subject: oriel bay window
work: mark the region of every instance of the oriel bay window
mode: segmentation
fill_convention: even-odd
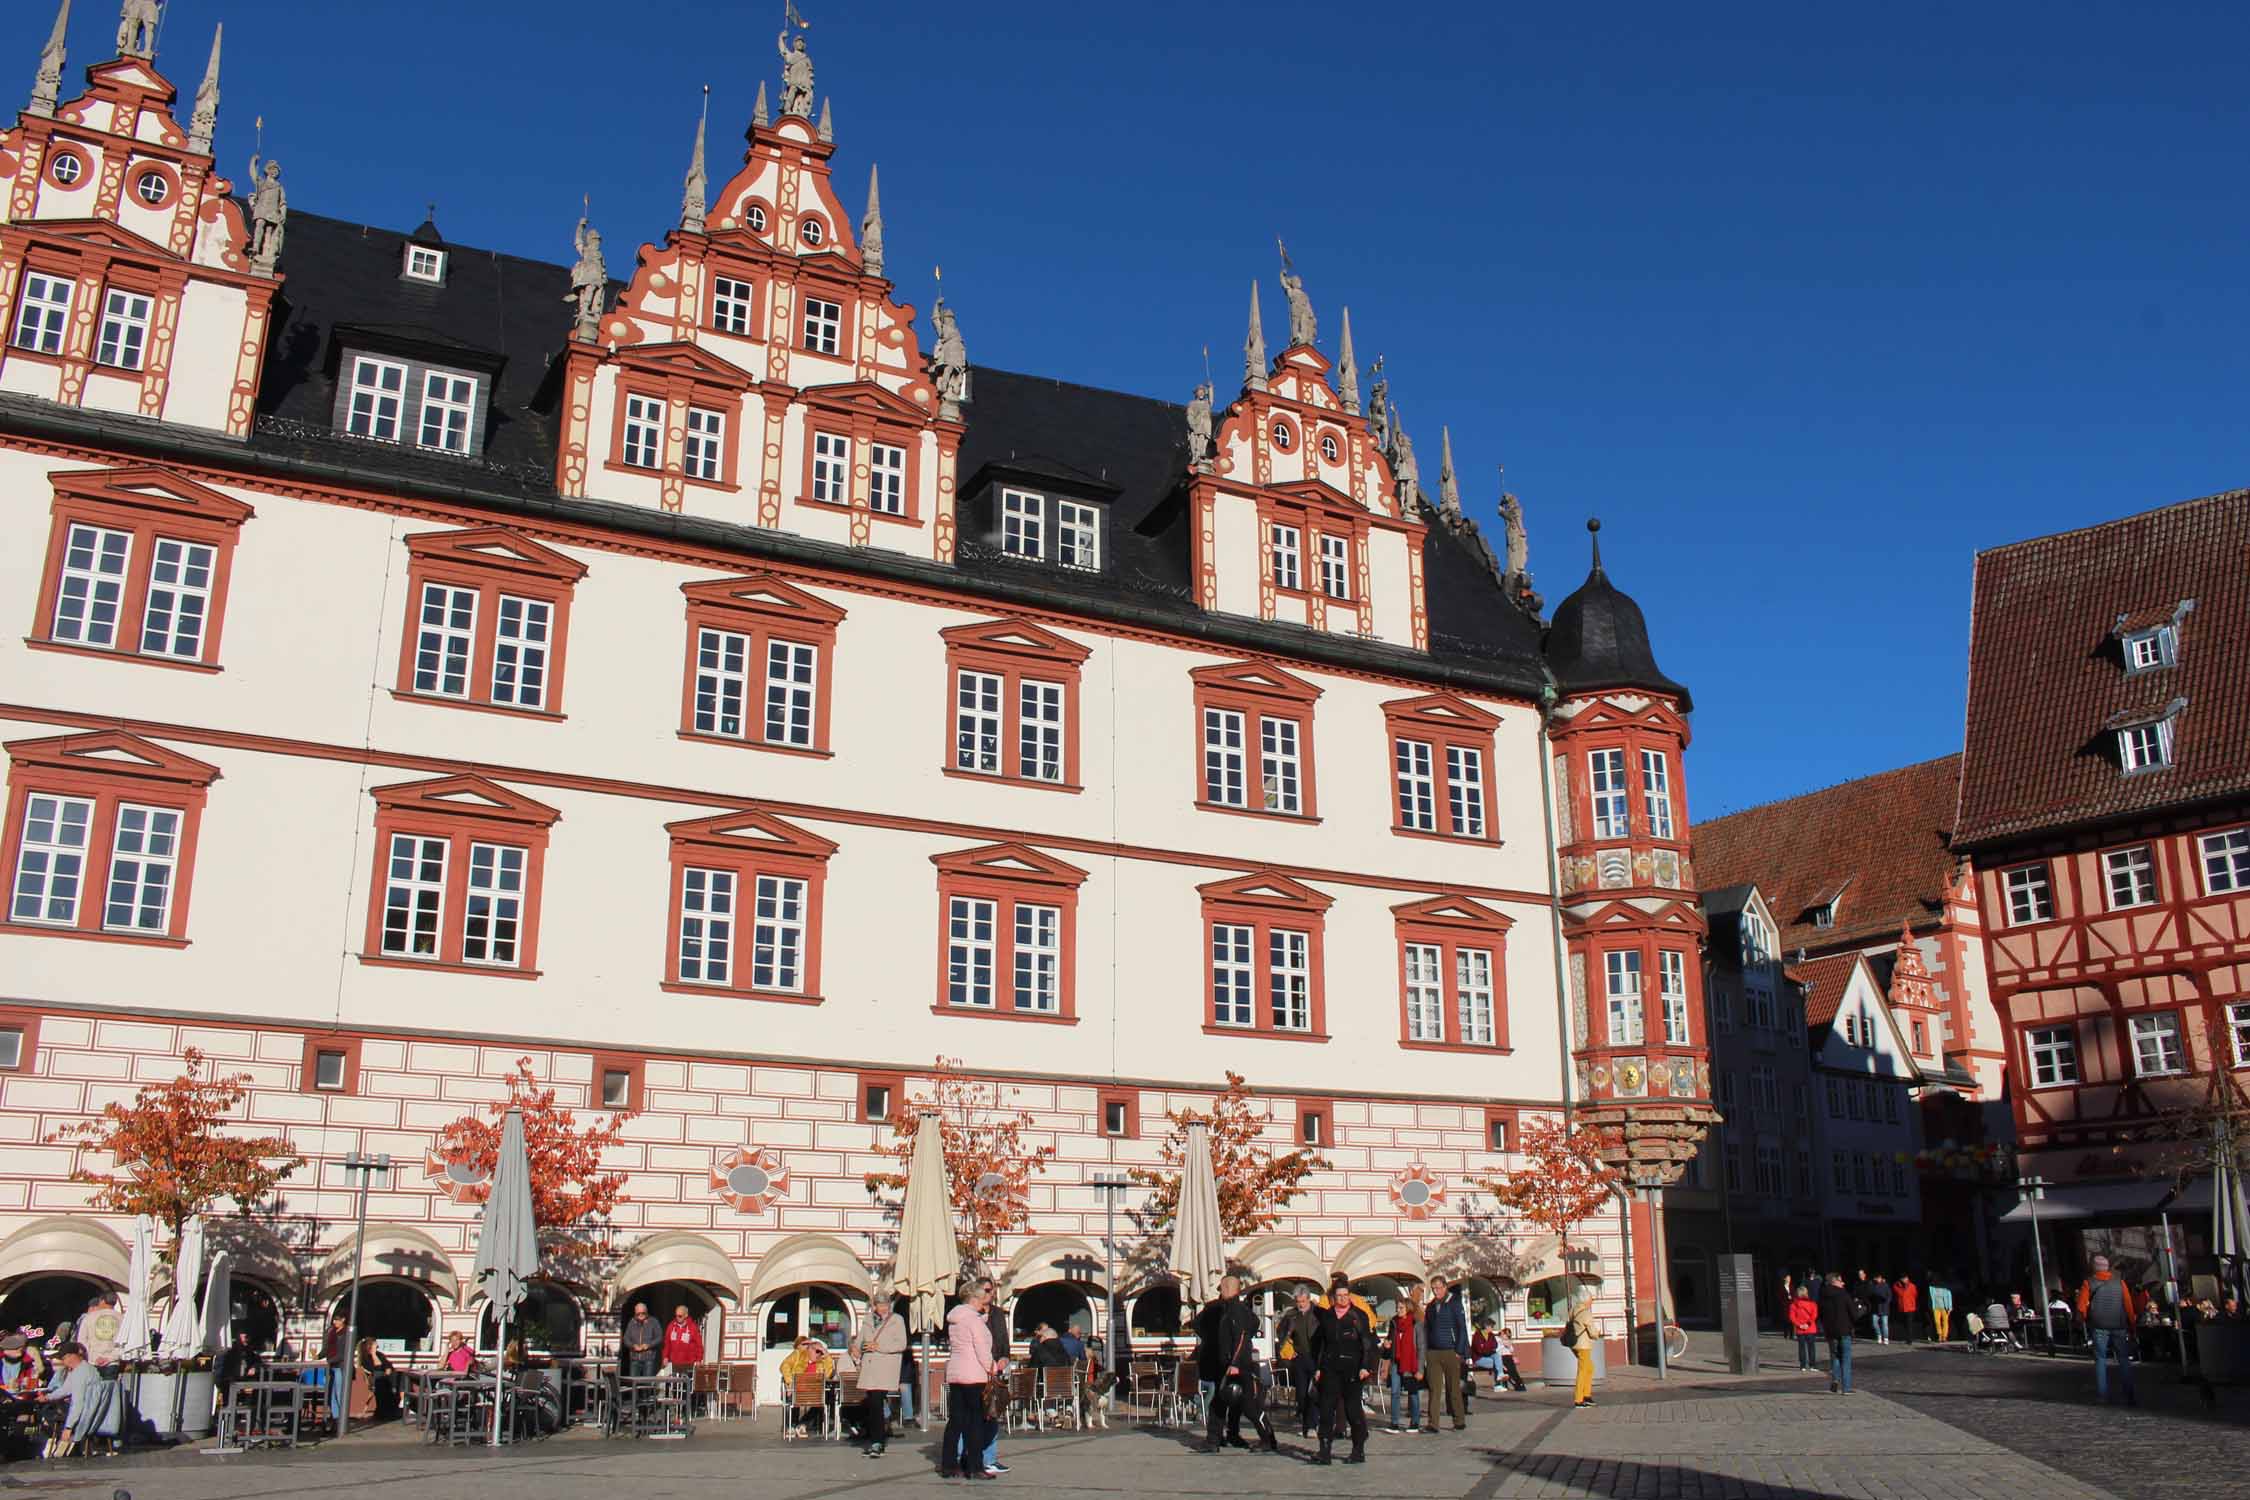
[[[505,528],[487,527],[460,531],[420,533],[409,537],[408,606],[395,693],[400,697],[548,717],[560,717],[569,613],[574,586],[588,571],[582,563]]]
[[[1077,894],[1087,872],[1023,845],[1010,843],[935,856],[939,902],[939,944],[936,1013],[1075,1024],[1075,922]]]
[[[687,637],[681,735],[791,753],[829,754],[829,711],[837,626],[845,618],[845,611],[769,573],[683,585],[687,606]]]
[[[1438,694],[1385,704],[1384,711],[1392,749],[1394,830],[1401,833],[1485,841],[1494,837],[1490,792],[1490,774],[1497,717],[1450,695]]]
[[[1332,898],[1277,872],[1265,871],[1200,886],[1205,925],[1206,985],[1205,1032],[1217,1035],[1247,1034],[1294,1040],[1326,1041],[1322,943],[1325,919]]]
[[[217,768],[118,730],[10,742],[4,854],[9,883],[3,927],[13,930],[180,945],[185,943],[189,886],[198,829],[209,785],[220,776]]]
[[[535,977],[541,884],[549,832],[560,812],[481,777],[467,775],[375,788],[375,856],[364,963],[428,967],[459,972]]]
[[[1050,631],[1023,621],[998,621],[952,627],[943,631],[951,692],[945,768],[949,775],[983,777],[1059,789],[1079,789],[1078,701],[1081,670],[1089,649]]]
[[[1191,672],[1199,737],[1198,805],[1209,809],[1308,819],[1316,818],[1312,707],[1322,691],[1267,662],[1250,662],[1198,668]]]
[[[681,993],[719,993],[792,1003],[819,1004],[823,887],[834,842],[755,809],[666,825],[671,839],[671,895],[663,989]]]
[[[165,666],[215,670],[236,538],[243,523],[255,514],[249,506],[202,485],[152,466],[67,473],[56,476],[51,528],[37,609],[28,640],[34,647],[105,654]]]
[[[1442,897],[1393,907],[1401,951],[1401,1043],[1408,1047],[1502,1052],[1508,1048],[1504,966],[1506,933],[1513,924],[1507,916],[1466,898]]]

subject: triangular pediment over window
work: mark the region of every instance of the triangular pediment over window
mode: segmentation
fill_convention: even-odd
[[[1276,870],[1262,870],[1240,876],[1199,886],[1198,891],[1205,901],[1267,906],[1320,913],[1334,904],[1332,898]]]
[[[825,861],[839,848],[836,843],[760,809],[744,809],[665,825],[674,843],[723,848],[736,853],[763,851],[770,855]]]
[[[1013,880],[1048,885],[1079,886],[1086,878],[1088,872],[1019,843],[1007,842],[962,851],[932,856],[932,862],[943,874]]]
[[[1498,911],[1463,896],[1441,896],[1392,907],[1392,912],[1400,921],[1471,928],[1483,931],[1505,932],[1514,925],[1513,919]]]
[[[751,373],[694,344],[673,342],[628,347],[618,351],[617,362],[622,368],[641,373],[686,380],[701,385],[745,391],[757,382]]]
[[[1294,703],[1310,703],[1321,695],[1322,690],[1268,661],[1248,661],[1196,668],[1189,675],[1199,687],[1237,691]]]
[[[37,238],[63,240],[78,246],[95,245],[138,259],[177,263],[178,257],[167,248],[109,221],[101,219],[66,220],[32,220],[24,226]]]
[[[8,742],[3,746],[11,763],[55,770],[206,787],[221,776],[218,768],[123,731],[106,730]]]
[[[978,650],[1045,661],[1084,662],[1090,654],[1089,649],[1042,627],[1021,620],[1000,620],[952,627],[939,632],[949,648]]]
[[[813,410],[831,415],[857,413],[880,420],[924,424],[930,415],[924,408],[874,382],[855,381],[805,388],[798,397]]]
[[[846,611],[770,573],[757,573],[730,578],[685,584],[681,592],[691,604],[740,611],[778,621],[798,621],[832,627],[844,620]]]
[[[1497,716],[1452,695],[1440,693],[1384,703],[1384,711],[1395,727],[1423,725],[1433,728],[1488,733],[1496,729],[1500,721]]]
[[[546,827],[560,820],[560,811],[477,775],[462,775],[374,788],[370,791],[379,808],[387,812],[467,818]]]
[[[103,469],[56,471],[48,475],[57,497],[121,505],[199,519],[235,527],[256,515],[250,505],[162,467],[147,465]]]
[[[438,561],[492,568],[573,584],[587,575],[586,565],[504,527],[484,527],[463,530],[419,533],[405,538],[410,555],[421,561]]]
[[[1278,499],[1289,501],[1315,509],[1348,516],[1365,514],[1363,507],[1359,506],[1349,494],[1323,481],[1312,480],[1275,484],[1267,487],[1267,493]]]

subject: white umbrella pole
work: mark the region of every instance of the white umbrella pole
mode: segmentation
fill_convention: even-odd
[[[491,1445],[495,1450],[501,1443],[502,1409],[504,1404],[506,1374],[505,1369],[506,1335],[508,1323],[508,1309],[498,1309],[496,1329],[494,1412]]]

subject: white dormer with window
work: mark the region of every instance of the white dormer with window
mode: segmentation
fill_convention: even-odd
[[[2110,723],[2116,737],[2120,769],[2128,775],[2160,770],[2173,764],[2176,721],[2185,704],[2185,698],[2175,698],[2161,709],[2114,717]]]
[[[470,457],[482,449],[483,414],[489,402],[488,375],[474,370],[425,362],[408,348],[377,350],[346,348],[338,361],[334,429],[356,437],[439,453]]]
[[[2118,640],[2125,673],[2130,676],[2166,669],[2177,664],[2182,623],[2197,603],[2192,598],[2178,601],[2167,619],[2148,612],[2120,614],[2112,628],[2112,633]]]
[[[1084,571],[1100,571],[1103,566],[1102,506],[1004,483],[994,489],[992,541],[1005,556],[1032,562],[1043,562]]]
[[[423,244],[409,242],[405,249],[402,273],[406,279],[431,284],[442,284],[445,278],[447,254],[443,249]]]

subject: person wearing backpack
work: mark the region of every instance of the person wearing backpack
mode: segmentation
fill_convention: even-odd
[[[1819,1328],[1828,1340],[1831,1359],[1830,1393],[1852,1394],[1851,1361],[1854,1331],[1859,1320],[1868,1313],[1862,1300],[1846,1289],[1842,1272],[1831,1272],[1819,1299]]]
[[[2136,1312],[2134,1296],[2124,1280],[2113,1272],[2108,1257],[2097,1253],[2092,1259],[2092,1274],[2079,1288],[2076,1299],[2077,1314],[2090,1332],[2093,1344],[2097,1399],[2108,1402],[2108,1361],[2113,1352],[2118,1363],[2125,1405],[2136,1406],[2131,1345]]]
[[[1560,1337],[1564,1346],[1572,1351],[1576,1360],[1576,1375],[1574,1391],[1574,1410],[1595,1406],[1592,1396],[1594,1373],[1593,1346],[1598,1334],[1592,1311],[1592,1296],[1582,1294]]]

